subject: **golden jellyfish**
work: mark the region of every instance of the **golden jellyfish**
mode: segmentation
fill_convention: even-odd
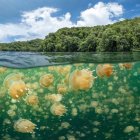
[[[51,74],[48,74],[41,76],[40,81],[40,85],[44,87],[49,87],[51,84],[52,86],[52,84],[54,80],[54,76]]]
[[[62,95],[60,94],[48,94],[50,95],[46,95],[45,98],[45,99],[50,101],[53,102],[60,102],[62,99]]]
[[[54,66],[49,66],[48,69],[49,71],[53,71],[57,68]]]
[[[30,121],[26,119],[19,119],[19,120],[15,122],[14,127],[15,130],[22,133],[30,133],[34,132],[34,130],[36,126],[35,124]]]
[[[4,80],[4,83],[3,83],[6,88],[9,88],[10,86],[13,82],[18,81],[23,79],[23,74],[21,73],[12,73],[7,76],[6,77]]]
[[[130,133],[134,131],[136,129],[132,126],[131,125],[127,126],[124,130],[124,133]]]
[[[67,91],[67,87],[64,85],[58,85],[57,88],[58,93],[63,94],[65,94]]]
[[[120,68],[131,69],[133,65],[131,64],[133,63],[123,63],[119,64],[119,66]]]
[[[70,72],[71,68],[71,66],[69,65],[65,66],[63,69],[63,73],[65,73],[65,74]]]
[[[26,98],[26,100],[27,104],[32,105],[37,105],[39,103],[38,96],[36,95],[28,95]]]
[[[0,67],[0,74],[5,72],[7,69],[6,67]]]
[[[51,106],[50,110],[53,115],[59,116],[63,116],[63,114],[65,114],[67,110],[66,109],[66,108],[63,104],[59,103],[55,103]]]
[[[16,114],[14,110],[11,109],[7,111],[7,114],[11,117],[15,116]]]
[[[99,64],[96,68],[96,72],[99,77],[105,77],[103,76],[110,77],[113,73],[113,66],[110,64]]]
[[[77,90],[87,90],[91,88],[93,83],[94,78],[92,74],[92,71],[90,71],[87,69],[84,69],[80,70],[75,70],[70,77],[70,85],[72,89]]]
[[[21,80],[19,81],[13,82],[10,87],[9,89],[9,93],[12,98],[14,99],[18,99],[25,95],[27,93],[28,89],[26,86],[26,84],[22,81]]]
[[[64,75],[69,73],[71,69],[71,66],[69,65],[65,66],[58,66],[56,70],[58,73]]]

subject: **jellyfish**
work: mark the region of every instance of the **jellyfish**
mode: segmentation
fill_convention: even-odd
[[[71,112],[72,116],[77,116],[78,115],[78,111],[77,108],[72,108],[72,111]]]
[[[57,67],[57,72],[63,75],[64,75],[70,72],[71,68],[71,66],[69,64],[68,66],[64,66],[64,67],[61,66]]]
[[[70,124],[67,122],[62,122],[61,124],[61,128],[65,128],[66,129],[70,127]]]
[[[58,93],[63,94],[65,94],[67,91],[67,89],[65,85],[58,85],[57,88]]]
[[[118,65],[120,66],[119,67],[123,69],[123,68],[127,69],[131,69],[132,67],[132,63],[122,63]]]
[[[15,116],[16,114],[14,110],[11,109],[7,111],[7,114],[11,117]]]
[[[26,98],[26,100],[27,104],[32,105],[37,105],[39,103],[38,96],[36,95],[31,94],[33,95],[28,95]]]
[[[100,64],[98,65],[97,65],[96,69],[96,73],[99,77],[103,77],[104,75],[104,73],[102,69],[103,66]]]
[[[26,94],[28,90],[25,83],[24,82],[20,80],[20,81],[13,82],[10,87],[9,89],[9,93],[12,98],[14,99],[18,99]]]
[[[62,99],[62,95],[60,94],[48,94],[50,95],[46,95],[45,98],[45,99],[50,101],[53,102],[60,102]]]
[[[59,103],[55,103],[51,106],[50,110],[53,115],[59,116],[63,116],[63,114],[65,114],[67,110],[66,109],[66,108],[63,104]]]
[[[0,67],[0,74],[5,72],[7,69],[6,67]]]
[[[124,129],[124,133],[129,133],[133,132],[135,128],[132,126],[130,125],[128,126]]]
[[[23,79],[23,74],[21,73],[12,73],[7,76],[6,77],[4,80],[4,81],[3,85],[7,88],[9,88],[11,84],[15,81],[18,81]]]
[[[49,66],[48,69],[50,71],[54,71],[56,67],[54,66]]]
[[[40,85],[44,87],[48,87],[52,84],[54,80],[54,76],[51,74],[48,74],[41,76],[40,81]]]
[[[94,77],[92,75],[92,71],[90,71],[86,69],[81,69],[83,70],[75,70],[70,77],[70,85],[72,89],[77,90],[87,90],[91,88],[93,84]]]
[[[20,119],[16,121],[14,125],[14,129],[19,132],[24,133],[32,133],[34,130],[36,126],[35,124],[30,121],[26,119]]]
[[[99,64],[96,68],[96,72],[99,77],[105,77],[103,76],[110,77],[113,73],[113,66],[110,64]]]

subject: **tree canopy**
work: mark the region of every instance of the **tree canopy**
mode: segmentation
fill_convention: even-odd
[[[140,50],[140,18],[136,18],[134,19],[126,20],[109,25],[104,26],[86,27],[81,27],[63,28],[54,33],[51,33],[44,38],[46,39],[37,39],[29,41],[18,42],[6,43],[1,43],[0,46],[0,50],[17,51],[35,51],[56,52],[106,52],[114,52],[129,51]]]

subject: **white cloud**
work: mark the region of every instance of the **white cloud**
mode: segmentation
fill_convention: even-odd
[[[80,20],[77,23],[78,26],[91,26],[100,25],[111,24],[115,22],[117,21],[112,19],[120,16],[123,14],[123,9],[122,5],[120,5],[117,3],[110,3],[106,4],[102,2],[100,2],[95,5],[95,6],[90,8],[86,10],[81,12],[80,16]]]
[[[0,24],[0,42],[4,42],[8,40],[9,37],[13,37],[15,41],[29,40],[36,38],[44,38],[44,36],[51,32],[54,32],[60,28],[65,27],[69,27],[73,26],[73,24],[70,19],[71,18],[71,14],[70,13],[66,13],[65,15],[58,17],[54,17],[51,15],[59,10],[55,8],[42,7],[44,8],[39,8],[35,10],[27,12],[23,12],[23,13],[21,16],[21,22],[16,24],[11,23],[5,24]]]
[[[48,33],[57,31],[59,29],[64,27],[81,26],[90,26],[101,25],[110,24],[116,22],[116,20],[112,19],[120,16],[123,12],[123,7],[117,3],[110,3],[106,4],[102,2],[98,3],[92,7],[90,7],[84,11],[83,10],[80,14],[80,18],[78,19],[76,24],[71,21],[71,14],[68,12],[63,15],[58,17],[51,14],[57,13],[59,9],[54,8],[46,7],[36,9],[32,11],[27,11],[22,13],[20,23],[14,23],[0,24],[0,42],[5,42],[9,41],[9,38],[11,38],[15,41],[22,40],[28,40],[36,38],[44,38]],[[119,21],[119,19],[118,17],[118,21]]]

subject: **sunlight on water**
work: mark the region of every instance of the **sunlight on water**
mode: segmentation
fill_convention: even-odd
[[[95,63],[81,63],[75,64],[40,67],[21,69],[16,68],[0,67],[0,138],[4,140],[19,140],[23,139],[32,140],[30,139],[37,140],[90,140],[139,140],[140,136],[140,85],[140,62],[131,62],[127,63],[101,63],[103,64]]]

